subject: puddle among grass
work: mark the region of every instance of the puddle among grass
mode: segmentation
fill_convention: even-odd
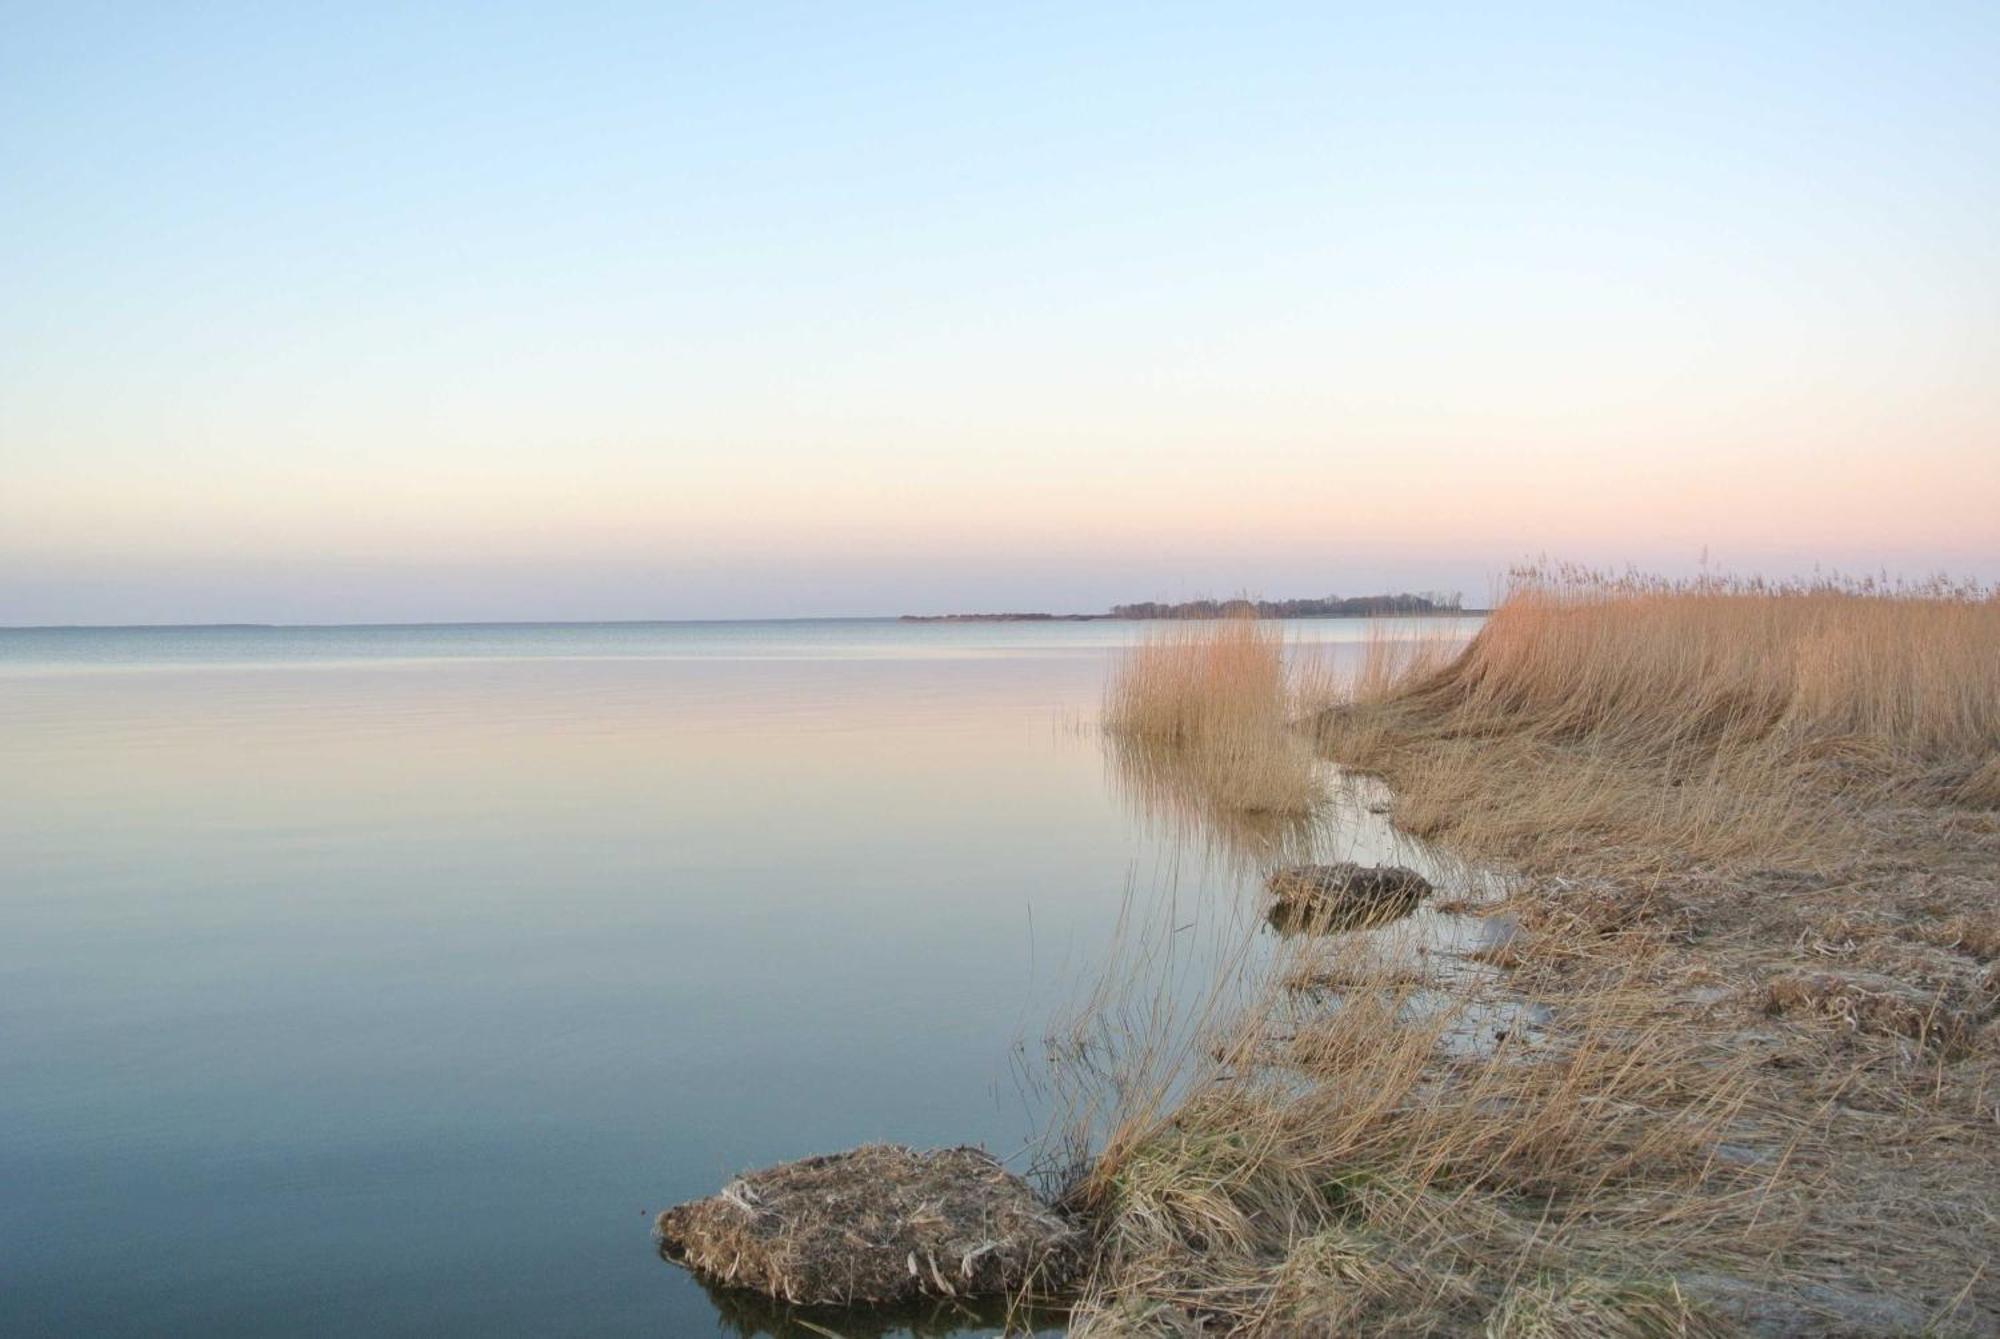
[[[1288,987],[1308,1009],[1337,1009],[1347,991],[1393,981],[1403,985],[1396,1014],[1401,1022],[1442,1021],[1439,1046],[1454,1056],[1486,1055],[1509,1041],[1533,1041],[1549,1020],[1545,1007],[1504,997],[1505,948],[1518,930],[1513,917],[1496,909],[1508,899],[1507,879],[1393,827],[1393,794],[1381,779],[1328,764],[1326,812],[1319,822],[1322,862],[1345,861],[1364,866],[1400,865],[1424,877],[1435,891],[1410,913],[1385,923],[1333,931],[1330,968],[1314,974],[1312,944],[1303,947],[1287,978]]]
[[[1506,948],[1518,927],[1501,909],[1510,891],[1505,877],[1394,827],[1394,795],[1380,778],[1325,762],[1317,763],[1315,801],[1307,811],[1279,814],[1232,811],[1208,789],[1205,768],[1179,767],[1175,751],[1107,736],[1108,772],[1140,819],[1175,839],[1234,905],[1255,907],[1261,918],[1239,968],[1240,988],[1226,993],[1236,1005],[1251,1000],[1251,983],[1278,976],[1290,998],[1276,1004],[1292,1026],[1338,1007],[1351,992],[1396,986],[1401,1021],[1440,1023],[1439,1046],[1452,1055],[1486,1055],[1509,1041],[1533,1041],[1549,1020],[1545,1008],[1506,997]],[[1344,925],[1340,916],[1295,910],[1264,887],[1274,869],[1338,864],[1409,869],[1429,883],[1433,893],[1399,915]],[[1210,1003],[1201,1021],[1211,1021],[1225,1009]]]

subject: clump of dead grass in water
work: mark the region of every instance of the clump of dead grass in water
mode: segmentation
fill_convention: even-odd
[[[1316,760],[1308,740],[1293,728],[1293,691],[1288,674],[1284,636],[1278,626],[1247,618],[1170,622],[1150,632],[1118,665],[1107,690],[1103,719],[1127,770],[1151,791],[1166,788],[1173,803],[1222,815],[1297,816],[1309,814],[1320,799]]]
[[[1059,1289],[1076,1267],[1080,1233],[988,1154],[974,1147],[919,1151],[896,1145],[877,1144],[771,1167],[733,1179],[718,1195],[676,1206],[659,1215],[654,1235],[662,1253],[717,1285],[744,1288],[797,1306],[903,1305],[927,1298],[980,1298]]]

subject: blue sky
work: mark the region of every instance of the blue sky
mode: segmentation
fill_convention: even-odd
[[[1093,608],[1121,598],[1449,586],[1479,592],[1506,562],[1531,552],[1679,569],[1703,551],[1745,569],[2000,570],[2000,6],[1746,6],[176,6],[0,6],[0,623],[811,614],[992,607]]]

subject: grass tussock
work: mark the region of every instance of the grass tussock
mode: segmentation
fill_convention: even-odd
[[[1891,978],[1858,979],[1854,976],[1829,973],[1791,973],[1774,978],[1766,987],[1766,1009],[1774,1016],[1809,1014],[1833,1021],[1851,1031],[1901,1037],[1951,1056],[1963,1055],[1969,1047],[1977,1025],[1974,1015],[1940,995],[1911,989]]]
[[[1952,798],[1967,807],[2000,810],[2000,752],[1997,752],[1969,772],[1953,787]]]
[[[1104,721],[1131,782],[1158,793],[1169,803],[1236,824],[1280,821],[1310,814],[1321,797],[1318,764],[1308,739],[1295,728],[1295,698],[1281,629],[1252,618],[1167,622],[1131,650],[1118,667],[1105,695]]]
[[[1188,746],[1239,735],[1254,735],[1287,725],[1287,686],[1282,635],[1274,625],[1247,618],[1166,623],[1131,650],[1113,681],[1106,703],[1105,722],[1114,732]]]
[[[1077,1264],[1077,1231],[989,1155],[973,1147],[919,1151],[896,1145],[872,1144],[837,1155],[807,1158],[737,1177],[717,1195],[677,1206],[660,1214],[654,1232],[661,1252],[717,1286],[745,1289],[799,1306],[906,1305],[926,1299],[980,1298],[1059,1288]]]

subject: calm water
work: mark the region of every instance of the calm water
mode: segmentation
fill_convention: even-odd
[[[1136,636],[1124,623],[924,625],[840,622],[0,632],[0,1333],[547,1335],[756,1333],[650,1250],[650,1215],[747,1167],[872,1140],[980,1144],[1024,1162],[1049,1113],[1031,1073],[1043,1028],[1110,952],[1127,898],[1164,887],[1223,924],[1249,925],[1237,876],[1211,867],[1113,782],[1097,740],[1074,724],[1094,714],[1113,650]],[[1352,647],[1370,634],[1361,622],[1299,623],[1295,636]]]

